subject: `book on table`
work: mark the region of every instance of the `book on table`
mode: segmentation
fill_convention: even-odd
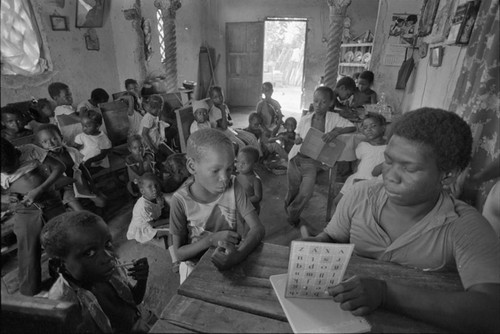
[[[299,151],[303,154],[313,159],[321,162],[330,167],[333,167],[335,163],[340,157],[346,145],[344,142],[336,138],[331,142],[327,143],[322,140],[322,136],[326,133],[321,132],[321,131],[314,128],[310,128],[304,139]]]
[[[75,195],[76,198],[97,198],[96,194],[92,191],[89,184],[85,179],[82,172],[78,169],[79,170],[74,170],[74,174],[73,176],[75,180],[73,184],[73,188]]]
[[[290,250],[289,268],[287,274],[275,275],[270,276],[270,280],[275,292],[294,333],[361,333],[371,331],[371,326],[363,317],[355,316],[350,312],[341,309],[339,304],[328,294],[327,290],[341,282],[354,247],[354,244],[340,244],[293,241]]]

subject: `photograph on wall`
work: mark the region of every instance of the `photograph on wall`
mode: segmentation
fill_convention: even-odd
[[[77,0],[76,11],[76,27],[85,28],[102,27],[103,23],[104,7],[104,0]]]
[[[392,20],[389,31],[389,44],[393,45],[412,46],[416,45],[416,40],[418,33],[418,14],[402,14],[394,13],[392,16]]]

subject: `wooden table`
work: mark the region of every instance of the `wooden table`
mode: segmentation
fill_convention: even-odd
[[[162,323],[167,322],[195,332],[257,332],[288,333],[292,332],[291,328],[268,279],[270,275],[287,273],[289,251],[288,247],[269,244],[262,244],[241,264],[228,271],[219,272],[211,262],[212,249],[206,252],[192,273],[178,289],[178,293],[164,309],[156,326],[160,327]],[[391,280],[397,280],[413,286],[424,286],[442,290],[463,290],[457,273],[431,273],[379,261],[361,258],[352,256],[345,275],[346,278],[355,274]],[[384,310],[378,310],[365,317],[371,323],[373,332],[399,333],[404,332],[445,332],[441,329],[407,317]]]

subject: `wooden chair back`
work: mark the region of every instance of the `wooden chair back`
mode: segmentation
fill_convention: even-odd
[[[116,100],[122,96],[123,96],[128,92],[126,91],[120,91],[122,92],[113,93],[112,96],[113,100]]]
[[[179,139],[182,153],[186,153],[186,146],[187,140],[190,134],[190,127],[195,118],[194,118],[192,106],[188,106],[175,110],[176,117],[176,121],[179,135]]]
[[[128,132],[130,127],[128,118],[127,114],[128,106],[124,101],[119,100],[100,104],[99,105],[103,115],[103,120],[105,124],[108,134],[108,136],[113,146],[116,146],[124,144],[127,142]]]
[[[22,137],[13,139],[12,138],[11,143],[16,147],[17,147],[28,144],[33,144],[35,141],[35,136],[33,135],[30,135]]]

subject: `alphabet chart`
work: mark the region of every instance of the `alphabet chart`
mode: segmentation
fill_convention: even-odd
[[[340,244],[296,241],[292,241],[290,252],[288,272],[288,278],[285,297],[314,298],[331,298],[327,293],[328,288],[337,285],[342,279],[354,248],[354,244]]]

